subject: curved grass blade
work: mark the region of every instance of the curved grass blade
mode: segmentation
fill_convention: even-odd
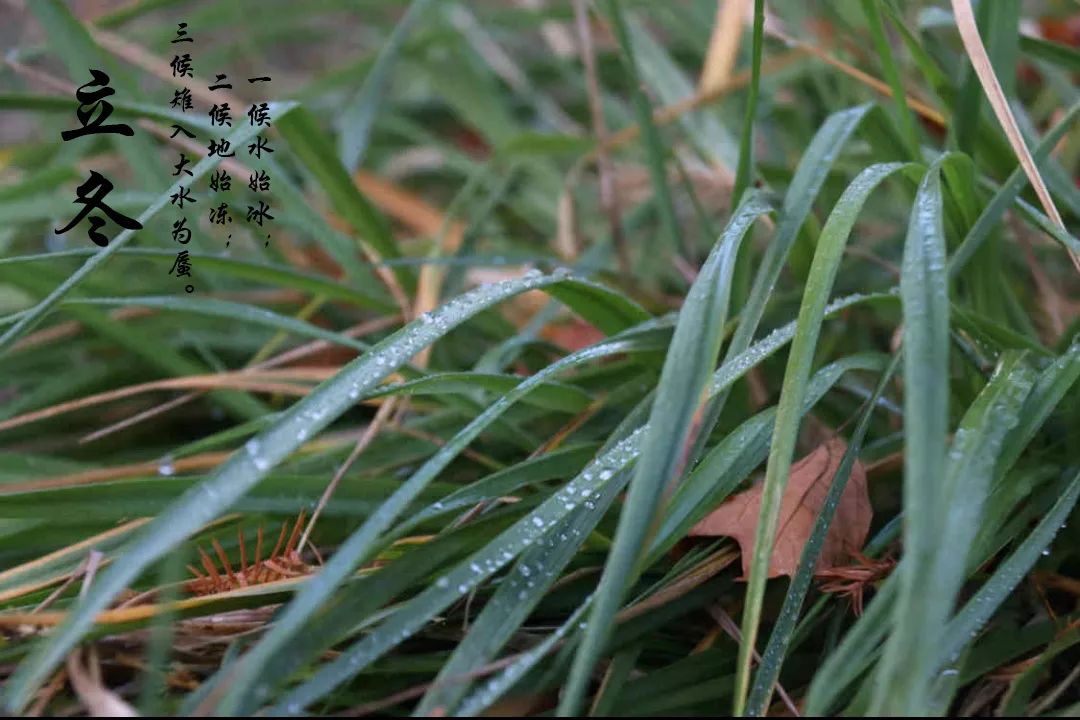
[[[560,714],[578,715],[588,681],[611,632],[615,615],[634,576],[663,492],[678,480],[700,427],[700,412],[707,395],[708,383],[720,349],[731,290],[731,278],[740,245],[755,220],[771,209],[756,193],[748,196],[735,212],[695,281],[680,312],[672,341],[666,356],[649,421],[650,429],[642,447],[642,458],[630,487],[627,501],[621,514],[612,549],[605,564],[584,638],[575,658],[559,707]]]
[[[754,678],[747,704],[746,714],[750,716],[764,716],[767,712],[798,618],[800,609],[810,585],[828,531],[869,426],[873,411],[899,365],[901,355],[896,355],[880,379],[871,397],[866,403],[847,449],[834,475],[828,494],[801,555],[797,573],[792,579],[783,604]]]
[[[562,625],[541,642],[526,652],[517,660],[496,676],[490,679],[463,701],[458,710],[458,715],[464,717],[479,716],[509,690],[528,672],[535,667],[553,648],[576,628],[591,604],[592,597],[590,594]]]
[[[808,715],[824,715],[836,705],[841,694],[859,674],[863,672],[880,652],[879,644],[889,628],[887,617],[895,605],[898,576],[894,573],[885,582],[864,615],[849,632],[816,673],[807,696],[806,711]],[[1005,439],[995,472],[998,484],[1018,458],[1046,418],[1080,375],[1080,344],[1044,371],[1029,395],[1020,414],[1020,421]],[[955,657],[971,639],[972,628],[966,624],[982,625],[983,619],[975,624],[974,618],[985,618],[996,606],[976,605],[969,601],[964,610],[951,620],[945,631],[947,653],[939,652],[939,666],[948,657]],[[981,555],[970,559],[967,565],[968,573],[988,560],[1002,544],[1000,540],[991,546],[975,545]],[[984,519],[984,530],[996,536],[1001,523],[990,517]],[[964,622],[965,634],[961,636],[954,628],[964,614],[972,614]]]
[[[742,715],[749,686],[750,665],[755,647],[769,565],[778,523],[781,503],[788,478],[801,418],[803,401],[826,305],[833,286],[847,240],[857,217],[871,191],[892,173],[915,168],[899,163],[871,165],[852,181],[836,204],[821,233],[807,280],[793,341],[783,379],[774,435],[765,477],[752,559],[744,604],[739,657],[737,662],[733,713]]]
[[[380,538],[423,489],[456,458],[459,453],[516,402],[553,376],[567,368],[600,357],[633,349],[632,342],[613,339],[565,357],[526,379],[482,412],[440,449],[420,468],[357,530],[348,537],[318,574],[283,612],[273,627],[245,657],[229,681],[230,688],[218,708],[219,713],[228,714],[240,711],[245,705],[250,689],[263,678],[262,669],[302,626],[308,618],[354,570],[377,549]]]
[[[380,259],[393,259],[401,255],[386,219],[361,192],[335,156],[331,140],[324,133],[313,115],[303,107],[286,117],[277,119],[278,129],[291,148],[303,162],[305,168],[312,173],[328,196],[334,209],[344,217],[360,236],[360,241],[372,249]],[[391,269],[403,289],[413,291],[415,282],[408,268],[393,265]]]
[[[413,26],[430,4],[430,0],[413,0],[379,51],[375,60],[359,91],[346,106],[341,116],[338,144],[338,155],[346,171],[351,174],[361,165],[367,148],[370,131],[388,82],[391,70],[406,39]]]
[[[991,231],[1000,224],[1003,215],[1016,199],[1028,179],[1022,167],[1018,166],[997,191],[970,229],[962,242],[949,259],[949,276],[953,277],[958,274],[990,235]],[[1080,113],[1080,102],[1073,105],[1057,123],[1046,134],[1040,141],[1032,153],[1036,166],[1040,165],[1049,157],[1049,153],[1067,133]]]
[[[1036,563],[1068,518],[1080,495],[1080,471],[1069,482],[1060,498],[1027,537],[1006,560],[999,565],[989,579],[968,601],[957,615],[950,621],[940,642],[937,646],[939,668],[954,663],[963,649],[989,620]],[[947,704],[947,697],[941,704]]]
[[[326,330],[306,321],[249,304],[211,298],[167,296],[143,296],[104,298],[74,298],[63,301],[63,306],[145,307],[164,312],[189,312],[207,316],[223,318],[251,325],[258,325],[292,333],[302,337],[312,338],[362,351],[370,349],[372,345],[339,333]]]
[[[739,147],[739,156],[732,196],[732,203],[738,203],[749,186],[753,167],[754,124],[756,117],[760,82],[764,19],[764,0],[755,0],[754,7],[751,55],[751,75]]]
[[[35,689],[50,674],[92,624],[94,616],[156,560],[198,528],[215,518],[266,475],[269,469],[284,459],[309,437],[323,428],[351,407],[360,394],[372,389],[385,377],[399,368],[419,351],[482,310],[528,290],[545,288],[558,283],[574,283],[561,276],[546,276],[538,274],[481,287],[451,301],[429,315],[416,320],[373,347],[288,410],[278,422],[245,445],[244,449],[233,454],[208,480],[184,494],[168,511],[154,520],[110,568],[98,578],[90,592],[82,598],[59,628],[35,647],[10,678],[0,699],[5,707],[16,713],[26,705]]]
[[[511,392],[520,383],[521,377],[516,375],[468,372],[435,373],[402,383],[390,384],[364,397],[371,398],[394,395],[399,396],[469,393],[478,390],[499,393]],[[562,412],[575,413],[584,410],[592,399],[589,393],[571,384],[550,381],[533,387],[532,392],[523,397],[522,401],[534,406]]]
[[[740,311],[739,324],[731,341],[726,358],[730,358],[746,349],[751,342],[793,244],[826,178],[827,173],[835,161],[841,149],[873,106],[865,104],[834,113],[828,117],[811,141],[796,170],[786,195],[773,241],[768,246],[755,277],[747,303]]]
[[[868,104],[840,111],[829,116],[815,134],[795,171],[785,197],[776,231],[761,260],[747,301],[739,310],[738,323],[725,355],[725,362],[731,360],[745,351],[751,344],[779,276],[795,241],[830,170],[844,145],[873,106]],[[695,462],[704,450],[704,439],[710,435],[727,400],[727,394],[721,394],[711,400],[704,411],[700,439],[691,454]]]
[[[893,629],[878,671],[872,712],[908,714],[925,701],[928,679],[925,675],[932,650],[923,639],[935,636],[944,623],[949,609],[938,604],[924,584],[927,571],[932,567],[941,531],[940,489],[945,480],[949,390],[948,357],[949,302],[945,268],[945,245],[939,160],[929,170],[919,186],[905,244],[901,284],[901,293],[904,316],[904,420],[906,447],[904,457],[904,560],[897,569],[899,592],[893,615]]]
[[[438,707],[448,714],[462,713],[463,709],[453,710],[452,703],[458,700],[467,688],[450,684],[454,677],[469,677],[469,673],[490,662],[507,637],[527,617],[516,607],[515,602],[533,607],[554,580],[558,571],[550,565],[523,558],[520,564],[534,569],[526,577],[535,579],[535,584],[528,580],[523,581],[528,589],[503,590],[507,585],[502,584],[449,662],[452,666],[460,653],[469,652],[473,655],[467,664],[463,659],[453,672],[443,669],[439,676],[449,685],[440,685],[439,679],[414,714],[425,715]],[[709,503],[699,503],[693,495],[686,493],[678,504],[684,512],[668,513],[651,549],[650,557],[654,559],[685,534],[686,522],[670,522],[671,516],[684,519],[691,510],[698,509],[703,513],[718,503],[766,457],[774,410],[769,410],[743,423],[719,444],[686,481],[683,486],[718,486],[722,491],[710,493]],[[833,368],[815,378],[807,395],[805,411],[809,410],[847,367]],[[579,545],[578,535],[559,530],[559,542],[572,548],[564,550],[569,553]],[[504,633],[504,639],[496,645],[490,625],[500,625]],[[474,707],[479,698],[476,694],[465,706]],[[483,653],[475,652],[472,647],[484,642]],[[536,554],[552,555],[552,550],[529,551]],[[504,624],[509,617],[514,617],[514,624]],[[494,697],[491,690],[485,690],[489,699]],[[519,580],[516,575],[510,575],[513,581]],[[509,597],[520,592],[517,598]]]
[[[370,634],[345,651],[337,660],[323,667],[307,682],[291,691],[268,710],[272,714],[296,715],[309,705],[355,675],[419,629],[450,604],[472,590],[537,540],[543,537],[569,512],[565,507],[567,500],[593,496],[637,458],[646,425],[636,429],[599,456],[561,490],[492,541],[411,601]],[[881,370],[880,357],[854,356],[822,368],[815,379],[812,394],[823,393],[846,372],[857,369]],[[766,356],[756,347],[719,369],[713,378],[713,392],[722,392]],[[257,688],[256,697],[264,693]]]
[[[606,5],[616,38],[622,49],[620,56],[629,85],[633,88],[633,102],[636,118],[642,130],[642,138],[646,148],[649,172],[662,229],[667,238],[670,253],[677,255],[683,247],[676,217],[666,169],[667,152],[660,134],[653,120],[652,110],[639,75],[634,50],[619,3],[614,0],[608,0]]]
[[[950,0],[963,44],[995,115],[1046,213],[1054,225],[1064,229],[1064,224],[1024,140],[1021,132],[982,43],[971,0]],[[1070,251],[1069,256],[1075,268],[1080,272],[1080,257]]]
[[[608,484],[595,497],[567,501],[566,506],[571,514],[559,522],[547,536],[524,553],[472,624],[468,633],[440,669],[431,688],[413,713],[418,716],[468,714],[469,710],[454,708],[469,690],[470,682],[461,678],[470,678],[475,670],[489,663],[528,617],[577,552],[579,547],[602,518],[629,478],[626,470],[620,479]]]

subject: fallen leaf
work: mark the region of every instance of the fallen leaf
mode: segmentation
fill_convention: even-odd
[[[792,466],[781,507],[778,531],[769,565],[769,578],[785,575],[793,576],[797,570],[802,551],[810,536],[846,447],[841,439],[835,438],[820,446]],[[844,565],[861,550],[869,531],[872,513],[867,491],[865,468],[856,459],[824,543],[814,574]],[[743,581],[749,576],[761,502],[762,484],[753,487],[728,499],[691,529],[689,536],[730,536],[738,542],[742,556]]]
[[[599,329],[587,322],[578,318],[573,318],[566,322],[551,324],[547,325],[541,332],[542,337],[570,352],[576,351],[599,342],[607,337]]]

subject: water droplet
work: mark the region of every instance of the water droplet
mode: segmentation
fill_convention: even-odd
[[[158,467],[158,474],[165,477],[172,476],[175,472],[175,467],[171,455],[166,455],[161,461]]]

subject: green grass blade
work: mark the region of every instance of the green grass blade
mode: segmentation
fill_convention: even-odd
[[[591,596],[581,605],[551,634],[494,677],[485,682],[479,689],[463,701],[458,712],[460,716],[469,717],[478,716],[517,683],[527,672],[535,667],[556,645],[575,630],[591,604]]]
[[[948,611],[928,591],[923,579],[935,556],[941,526],[938,520],[940,494],[945,478],[949,388],[948,355],[949,300],[945,274],[945,246],[939,166],[935,165],[926,173],[917,193],[905,245],[901,283],[901,294],[904,313],[904,420],[906,444],[904,458],[904,561],[898,569],[899,590],[892,631],[879,672],[872,712],[908,714],[925,701],[929,679],[926,675],[932,651],[922,638],[934,636],[944,624]]]
[[[454,458],[485,429],[511,407],[514,403],[563,370],[583,362],[632,349],[632,342],[613,340],[580,351],[550,365],[526,379],[478,415],[411,476],[372,516],[341,545],[316,578],[310,582],[278,619],[273,629],[246,655],[240,668],[230,679],[230,689],[217,710],[226,714],[236,712],[245,706],[248,691],[264,677],[262,669],[341,583],[378,547],[378,541],[396,519]]]
[[[359,233],[359,241],[367,245],[382,259],[396,258],[401,255],[385,217],[373,206],[354,184],[351,177],[335,156],[332,143],[319,126],[314,116],[305,109],[301,108],[286,117],[276,119],[279,131],[302,162],[307,171],[313,174],[326,193],[333,207]],[[406,268],[394,267],[393,272],[405,290],[410,292],[416,283]]]
[[[609,0],[606,4],[608,14],[611,19],[615,35],[623,51],[622,60],[627,79],[633,90],[633,99],[635,114],[640,127],[647,154],[649,172],[663,232],[667,239],[671,254],[678,254],[683,246],[671,194],[666,167],[667,152],[658,129],[653,121],[651,105],[645,93],[639,74],[632,44],[619,2],[615,0]]]
[[[609,484],[625,476],[622,472],[637,460],[648,425],[636,429],[601,454],[557,493],[426,589],[369,634],[349,648],[335,661],[321,668],[312,678],[288,693],[267,711],[271,714],[297,715],[306,707],[361,671],[419,629],[454,601],[466,595],[531,545],[552,532],[570,511],[565,508],[567,500],[594,496]],[[849,357],[822,368],[811,383],[811,397],[820,397],[847,372],[854,370],[880,371],[884,366],[883,357],[862,355]],[[759,362],[762,356],[756,347],[719,369],[713,376],[712,392],[722,392]]]
[[[193,488],[169,509],[147,526],[127,552],[97,579],[91,592],[80,601],[60,627],[33,650],[12,675],[0,699],[13,713],[26,705],[35,689],[57,666],[94,621],[94,617],[144,569],[201,526],[215,518],[264,477],[271,468],[292,453],[307,438],[315,434],[351,407],[360,394],[375,387],[382,379],[406,363],[415,354],[476,313],[520,293],[567,281],[561,276],[536,275],[481,287],[452,301],[426,317],[414,321],[355,360],[287,411],[273,426],[248,442],[244,449],[233,454],[207,481]]]
[[[949,259],[949,273],[952,278],[957,275],[1000,223],[1003,215],[1016,199],[1027,182],[1027,177],[1018,165],[1013,172],[1001,186],[970,229],[962,242]],[[1046,160],[1052,150],[1071,128],[1080,112],[1080,103],[1073,105],[1035,147],[1032,154],[1037,166]]]
[[[742,617],[742,635],[737,670],[733,713],[738,716],[743,713],[750,680],[750,666],[756,642],[769,566],[784,492],[787,482],[802,414],[803,402],[825,310],[852,227],[869,194],[881,182],[894,173],[911,167],[898,163],[874,165],[866,169],[850,184],[836,204],[820,236],[806,285],[781,390],[773,441],[763,485],[761,504]]]
[[[687,458],[687,443],[693,443],[699,428],[698,418],[710,374],[718,355],[730,297],[730,279],[740,244],[755,220],[770,209],[756,194],[749,195],[735,212],[694,283],[680,312],[673,339],[666,357],[649,423],[652,428],[643,445],[641,462],[630,487],[628,500],[621,515],[612,550],[605,565],[584,639],[579,649],[559,706],[560,713],[573,715],[579,712],[589,677],[607,642],[616,613],[633,578],[664,490],[678,480]]]
[[[829,116],[814,136],[801,159],[789,186],[774,237],[759,265],[746,305],[740,311],[739,323],[725,357],[729,359],[742,352],[750,345],[792,246],[826,178],[827,173],[835,162],[841,149],[857,128],[872,106],[862,105],[838,112]]]
[[[883,374],[861,413],[850,443],[834,475],[828,494],[801,555],[798,570],[792,580],[754,678],[747,704],[746,714],[752,716],[765,716],[794,632],[800,609],[810,585],[826,536],[868,429],[873,411],[899,364],[901,357],[897,355]]]
[[[377,54],[375,61],[358,92],[342,111],[338,140],[338,155],[342,165],[348,173],[355,172],[362,163],[368,146],[370,131],[388,84],[391,72],[405,40],[414,26],[430,5],[430,0],[413,0]]]
[[[990,577],[949,623],[937,648],[940,668],[954,663],[963,649],[989,620],[1019,583],[1024,579],[1063,526],[1080,496],[1080,473],[1076,473],[1068,483],[1060,497],[1031,532],[1009,557],[996,568]]]
[[[893,114],[899,125],[900,133],[907,145],[908,158],[912,161],[919,161],[921,157],[919,136],[913,113],[905,98],[905,89],[896,64],[891,47],[885,33],[885,29],[878,3],[873,0],[861,0],[862,9],[868,23],[875,49],[881,62],[885,78],[891,90],[894,110]]]
[[[590,497],[579,503],[575,500],[567,500],[567,508],[577,507],[541,541],[528,549],[503,581],[449,658],[442,666],[431,688],[414,711],[417,716],[456,715],[470,707],[458,708],[458,704],[470,689],[470,678],[476,670],[487,665],[524,622],[578,551],[581,544],[597,525],[629,478],[625,477],[604,487],[597,497]]]
[[[761,60],[763,44],[764,12],[764,0],[755,0],[754,7],[751,53],[751,76],[739,148],[739,159],[732,196],[732,203],[738,203],[751,182],[754,144],[754,126],[756,115],[760,82]]]

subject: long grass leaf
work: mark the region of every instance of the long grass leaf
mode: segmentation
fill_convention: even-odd
[[[537,275],[484,286],[451,301],[428,316],[414,321],[355,360],[290,409],[279,421],[237,451],[205,482],[191,489],[166,512],[156,518],[138,537],[124,555],[96,580],[92,591],[83,597],[59,629],[38,645],[20,665],[5,687],[2,699],[5,706],[15,711],[25,706],[36,687],[48,676],[92,623],[95,615],[152,563],[195,530],[216,517],[264,477],[270,469],[294,451],[308,437],[316,433],[348,409],[362,393],[376,386],[382,379],[406,363],[412,356],[476,313],[520,293],[568,281],[564,276]]]
[[[603,574],[601,578],[585,637],[578,651],[560,706],[561,714],[577,714],[592,669],[607,641],[615,615],[633,578],[665,487],[673,488],[684,468],[690,444],[695,441],[699,425],[698,419],[711,370],[717,361],[731,290],[730,280],[741,242],[755,220],[770,209],[759,196],[751,194],[737,209],[691,289],[680,313],[674,336],[666,357],[649,423],[651,430],[644,441],[642,454]]]
[[[941,488],[945,480],[949,390],[948,351],[949,304],[945,272],[945,246],[939,166],[932,166],[920,184],[907,233],[901,279],[901,292],[904,314],[903,352],[904,410],[906,448],[904,455],[904,561],[898,569],[899,595],[894,613],[893,630],[879,672],[873,712],[910,712],[924,702],[929,680],[925,675],[933,651],[922,639],[935,634],[944,624],[948,611],[928,591],[922,580],[932,564],[938,547]]]
[[[802,413],[803,400],[826,307],[851,229],[870,192],[888,176],[908,166],[897,163],[870,166],[850,184],[836,204],[821,234],[807,281],[782,386],[773,441],[763,485],[761,504],[743,611],[741,641],[737,671],[733,713],[742,715],[749,686],[750,664],[755,646],[768,571],[784,490],[786,486]]]

